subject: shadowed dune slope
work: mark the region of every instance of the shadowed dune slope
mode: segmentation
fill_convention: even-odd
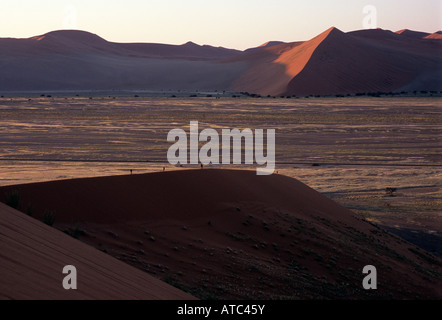
[[[236,299],[259,298],[263,299],[336,298],[366,299],[371,298],[390,298],[441,297],[440,287],[442,262],[437,258],[368,222],[335,202],[296,180],[282,175],[257,176],[255,171],[212,169],[198,169],[120,176],[66,180],[0,187],[0,200],[5,200],[6,195],[14,189],[19,193],[21,211],[30,207],[34,218],[42,220],[45,212],[55,212],[55,227],[75,235],[75,225],[85,229],[85,235],[79,235],[81,240],[144,271],[171,283],[199,298],[219,298]],[[370,264],[377,266],[381,284],[379,290],[365,291],[361,285],[361,269]]]
[[[97,250],[72,238],[65,234],[5,205],[0,202],[0,299],[38,299],[183,299],[193,299],[193,297]],[[78,290],[65,290],[62,286],[62,281],[65,276],[62,272],[65,265],[74,265],[77,269]]]
[[[421,39],[427,37],[429,34],[430,33],[415,31],[407,29],[401,29],[403,30],[396,31],[397,34],[408,37],[413,38]]]
[[[200,46],[190,42],[182,45],[174,45],[147,43],[117,43],[109,42],[91,33],[73,30],[62,30],[27,39],[16,39],[4,38],[0,40],[0,90],[12,91],[41,90],[172,90],[230,89],[232,83],[245,67],[243,63],[234,63],[227,66],[216,63],[216,61],[234,56],[240,51],[220,47]]]
[[[257,176],[254,171],[225,170],[209,169],[205,170],[194,170],[174,171],[124,176],[63,180],[22,185],[2,187],[0,191],[18,189],[24,204],[29,203],[40,218],[45,209],[57,211],[57,221],[85,221],[105,223],[118,223],[128,221],[153,220],[167,218],[185,221],[196,219],[205,219],[214,214],[220,214],[225,205],[233,205],[239,201],[260,203],[294,212],[307,212],[316,211],[326,217],[347,222],[353,220],[351,212],[296,180],[280,175],[272,175],[267,177]]]
[[[121,56],[151,58],[183,59],[196,60],[216,60],[230,57],[238,54],[241,51],[219,47],[215,47],[207,45],[201,46],[191,42],[188,42],[182,45],[175,45],[151,43],[121,43],[109,42],[95,34],[83,31],[75,30],[59,30],[26,39],[0,39],[0,45],[3,53],[16,53],[25,55],[49,53],[62,54],[75,54],[96,53],[113,54]]]

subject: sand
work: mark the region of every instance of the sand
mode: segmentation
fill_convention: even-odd
[[[134,175],[68,180],[4,187],[0,188],[0,196],[11,190],[19,190],[22,208],[32,205],[33,217],[41,221],[45,210],[56,212],[56,228],[72,233],[78,226],[86,235],[79,235],[80,240],[203,299],[211,297],[224,298],[343,298],[360,299],[389,296],[391,291],[395,298],[441,297],[440,282],[434,274],[440,273],[441,263],[439,259],[365,221],[353,213],[298,181],[282,175],[257,176],[254,171],[210,169],[197,169]],[[366,264],[376,264],[382,277],[383,288],[374,293],[360,289],[361,269]],[[429,280],[422,280],[424,274]]]
[[[271,63],[252,64],[249,70],[240,77],[235,84],[235,88],[239,91],[257,92],[266,95],[295,95],[299,96],[316,95],[355,94],[355,93],[424,90],[441,90],[439,78],[441,62],[439,58],[440,46],[439,42],[423,40],[415,41],[415,37],[407,37],[402,34],[395,37],[392,32],[383,30],[365,30],[354,32],[344,33],[336,28],[330,28],[318,36],[280,54],[275,56]],[[280,76],[276,77],[268,70],[277,70],[275,64],[283,67],[285,78],[281,75],[281,70],[272,71]],[[256,79],[266,79],[271,81],[260,80],[258,83]]]
[[[65,234],[5,205],[0,202],[0,299],[27,300],[60,300],[119,299],[147,299],[194,299],[193,297],[130,266],[102,252],[80,242]],[[78,281],[76,290],[65,290],[62,285],[62,280],[66,275],[61,272],[66,265],[76,266]]]
[[[232,82],[245,67],[238,62],[228,66],[216,64],[216,61],[230,57],[240,51],[220,47],[202,46],[189,42],[182,45],[175,45],[140,43],[111,43],[95,35],[84,31],[62,30],[27,39],[0,39],[0,58],[2,56],[0,82],[0,90],[58,90],[62,89],[77,90],[122,90],[126,89],[177,90],[222,90],[230,87]]]
[[[425,37],[427,39],[442,39],[442,31],[438,31]]]
[[[430,35],[429,33],[416,31],[411,30],[407,29],[401,29],[403,30],[396,31],[396,33],[406,37],[420,39],[425,38]]]
[[[175,45],[144,43],[113,43],[87,32],[70,30],[56,31],[26,39],[0,38],[0,91],[61,90],[186,90],[240,91],[264,95],[328,95],[379,92],[425,90],[442,90],[438,77],[441,71],[441,46],[438,33],[431,35],[408,30],[398,33],[382,30],[364,30],[356,32],[344,33],[333,26],[309,41],[285,43],[270,41],[262,46],[243,51],[195,44],[190,41],[182,45]]]

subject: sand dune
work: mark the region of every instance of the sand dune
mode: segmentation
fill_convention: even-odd
[[[396,33],[404,36],[412,38],[416,38],[421,39],[427,37],[429,34],[430,33],[415,31],[407,29],[401,29],[403,30],[396,31]]]
[[[425,37],[425,39],[442,39],[442,31],[438,31]]]
[[[0,202],[0,299],[34,299],[38,300],[55,299],[169,299],[193,299],[193,297],[136,269],[70,237],[65,234],[5,205]],[[65,265],[73,265],[77,268],[78,284],[77,290],[65,290],[62,286],[62,281],[65,275],[62,271]]]
[[[226,60],[225,62],[243,62],[248,64],[248,69],[235,80],[233,87],[236,91],[242,91],[261,94],[265,95],[270,94],[277,94],[281,92],[281,88],[285,88],[287,84],[291,79],[290,75],[286,74],[286,67],[282,64],[275,63],[276,59],[286,52],[303,44],[303,42],[292,42],[294,43],[280,44],[268,47],[259,48],[255,48],[255,50],[247,51],[243,54]]]
[[[275,82],[275,77],[267,77],[269,64],[252,65],[252,69],[245,72],[236,83],[235,88],[239,91],[259,92],[263,94],[278,95],[306,95],[315,94],[326,95],[371,92],[385,92],[406,90],[438,90],[442,89],[440,81],[437,81],[441,71],[441,59],[439,54],[441,47],[438,42],[410,41],[408,37],[402,37],[391,32],[382,30],[364,30],[346,34],[335,28],[331,28],[320,35],[290,50],[285,51],[274,59],[272,63],[283,67],[285,77],[279,76],[279,81]],[[256,78],[265,79],[256,85]]]
[[[32,37],[28,39],[0,39],[0,46],[10,52],[15,52],[19,53],[24,47],[16,47],[20,42],[26,45],[28,50],[32,50],[28,54],[33,52],[38,53],[54,53],[63,54],[96,53],[115,54],[121,56],[152,58],[203,60],[218,60],[236,55],[241,51],[219,47],[214,47],[206,45],[201,46],[191,42],[190,41],[182,45],[174,45],[150,43],[121,43],[109,42],[97,35],[88,32],[76,30],[62,30],[60,31],[53,31],[43,35]]]
[[[185,170],[125,176],[63,180],[16,186],[24,198],[23,201],[32,205],[37,217],[41,218],[45,207],[58,212],[57,222],[84,221],[107,223],[118,223],[130,220],[158,220],[167,215],[170,219],[182,220],[216,218],[212,213],[223,207],[222,203],[229,204],[238,201],[254,201],[258,199],[265,204],[293,211],[308,211],[314,202],[317,209],[329,217],[338,214],[341,221],[354,221],[350,212],[296,180],[283,176],[272,175],[269,179],[257,177],[253,171],[223,170],[207,170]],[[0,191],[17,188],[13,186],[1,187]],[[295,200],[288,195],[296,195]],[[109,195],[119,195],[113,198]],[[223,215],[222,211],[216,213]],[[220,207],[214,207],[214,203]]]
[[[442,297],[441,283],[437,276],[441,271],[442,262],[437,258],[359,218],[352,212],[294,179],[280,175],[258,176],[252,171],[205,169],[58,181],[12,186],[0,188],[0,198],[12,189],[19,192],[22,211],[31,205],[34,218],[41,220],[46,209],[55,211],[57,228],[71,232],[78,227],[86,231],[80,240],[159,278],[174,284],[200,298],[342,298],[361,299],[378,297],[415,298]],[[361,289],[361,268],[368,264],[376,265],[381,276],[382,287],[375,292]]]
[[[218,47],[200,46],[190,42],[182,45],[175,45],[140,43],[111,43],[96,35],[82,31],[64,30],[49,33],[28,39],[0,39],[0,90],[14,91],[33,90],[115,90],[222,90],[231,87],[231,83],[244,68],[243,64],[235,63],[228,66],[217,64],[217,60],[231,57],[240,51]]]
[[[332,27],[309,41],[285,43],[277,41],[270,41],[258,47],[242,51],[196,44],[191,42],[180,45],[145,43],[119,43],[109,42],[96,35],[82,31],[70,30],[56,31],[26,39],[0,38],[0,91],[67,90],[215,90],[222,91],[226,90],[243,91],[264,95],[327,95],[378,92],[425,90],[442,90],[442,84],[439,80],[442,66],[440,33],[430,34],[405,29],[395,33],[383,30],[363,30],[346,33]]]
[[[279,41],[268,41],[262,44],[257,47],[249,48],[243,51],[246,52],[254,51],[259,49],[268,48],[276,45],[285,44],[285,42]]]

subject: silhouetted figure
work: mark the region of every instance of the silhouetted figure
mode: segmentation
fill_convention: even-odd
[[[132,176],[132,171],[134,170],[130,169],[130,173]]]
[[[165,171],[165,167],[163,167],[163,173]]]
[[[201,162],[201,169],[203,169],[203,164]]]

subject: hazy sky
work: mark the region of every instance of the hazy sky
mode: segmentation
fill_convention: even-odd
[[[29,37],[60,29],[79,29],[95,33],[109,41],[122,42],[154,42],[180,44],[190,41],[198,43],[242,49],[259,45],[270,40],[292,41],[309,39],[333,25],[344,31],[362,29],[364,17],[363,8],[367,5],[373,5],[377,12],[377,26],[394,31],[406,28],[422,31],[433,32],[442,29],[442,0],[310,0],[306,1],[286,0],[225,0],[221,1],[205,0],[76,0],[0,0],[0,37]]]

